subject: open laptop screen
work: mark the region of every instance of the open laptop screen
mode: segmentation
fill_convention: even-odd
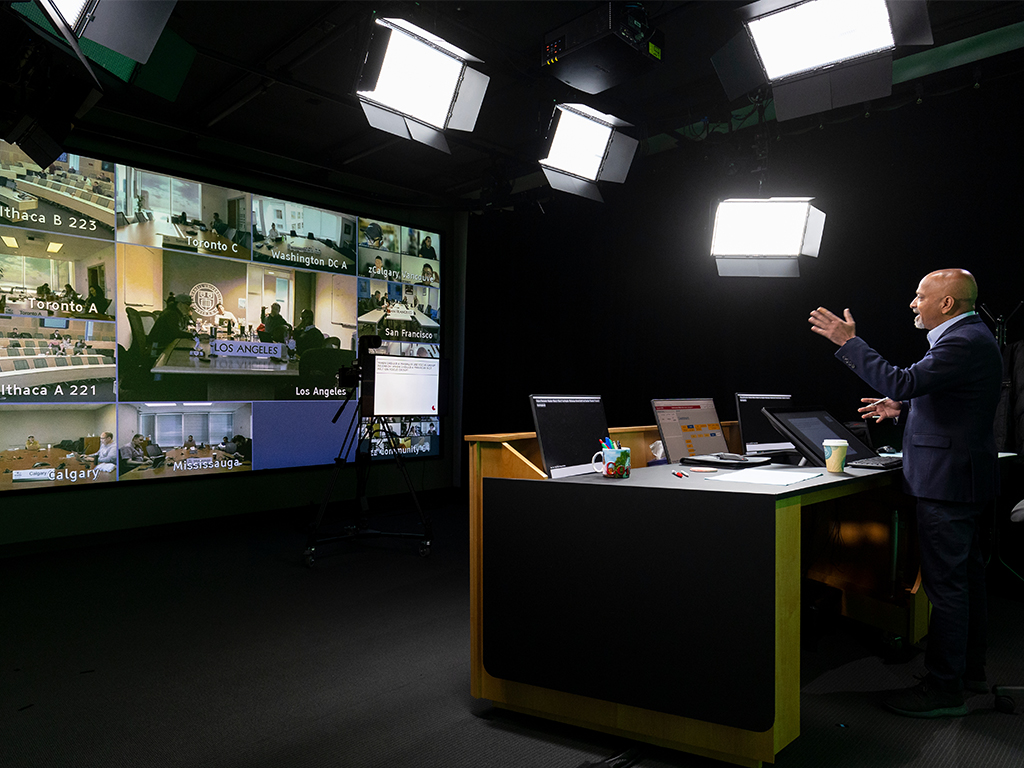
[[[671,464],[690,456],[727,452],[728,449],[714,403],[711,398],[693,398],[689,399],[652,399],[655,418],[667,458]]]

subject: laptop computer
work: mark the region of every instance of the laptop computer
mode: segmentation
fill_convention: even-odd
[[[652,406],[666,457],[670,463],[677,463],[683,458],[729,452],[713,400],[709,398],[652,399]]]
[[[861,441],[825,410],[792,406],[770,406],[762,408],[762,412],[783,437],[790,441],[812,466],[826,466],[823,441],[827,439],[845,439],[848,444],[846,467],[869,469],[894,469],[902,466],[902,459],[894,456],[881,456]]]

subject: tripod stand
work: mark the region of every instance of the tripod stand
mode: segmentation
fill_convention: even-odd
[[[419,555],[425,557],[429,555],[432,533],[430,521],[421,508],[406,467],[401,457],[399,440],[388,422],[375,415],[369,418],[364,435],[360,435],[358,426],[363,404],[361,383],[365,351],[361,343],[360,355],[355,365],[339,371],[338,379],[341,386],[347,388],[347,395],[332,422],[336,422],[352,399],[352,393],[359,389],[355,410],[349,424],[338,456],[334,459],[335,471],[325,493],[310,531],[303,557],[306,567],[312,567],[317,556],[325,556],[316,549],[322,544],[365,538],[409,538],[419,540]],[[371,464],[371,441],[376,427],[386,437],[388,447],[404,479],[420,519],[421,532],[390,532],[368,528],[369,502],[365,495],[367,478]],[[356,523],[344,526],[342,533],[320,538],[319,531],[336,483],[348,461],[346,457],[353,445],[355,439],[355,464],[357,476],[356,499],[358,503]]]

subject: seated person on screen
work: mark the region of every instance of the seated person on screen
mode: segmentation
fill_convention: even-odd
[[[40,450],[40,445],[33,435],[28,435],[25,446],[27,450]]]
[[[220,217],[219,212],[214,212],[210,225],[210,229],[220,234],[227,229],[227,225]]]
[[[375,222],[371,222],[364,230],[364,241],[363,245],[375,248],[383,248],[383,231],[379,224]]]
[[[49,338],[57,340],[62,340],[63,336],[59,330],[54,330],[51,334]]]
[[[182,447],[188,449],[197,448],[193,435],[188,435],[187,439],[184,442]]]
[[[313,311],[307,308],[302,310],[300,314],[300,320],[295,329],[294,336],[296,347],[296,351],[300,356],[307,350],[323,347],[325,338],[322,332],[316,328],[314,322]]]
[[[60,354],[66,356],[73,351],[74,344],[73,343],[70,335],[65,335],[62,340],[60,344]]]
[[[235,435],[232,440],[236,447],[235,454],[239,455],[244,461],[251,461],[252,457],[252,441],[241,435]]]
[[[135,434],[130,443],[120,448],[120,455],[126,465],[131,468],[150,465],[152,461],[146,454],[144,442],[144,437],[140,434]]]
[[[281,236],[277,229],[275,224],[272,224],[267,234],[267,239],[274,241],[280,240]]]
[[[67,302],[80,302],[81,298],[78,294],[72,287],[70,284],[66,284],[63,291],[60,296],[60,300]]]
[[[432,285],[438,283],[439,277],[434,271],[430,264],[424,264],[421,271],[421,280],[420,285]]]
[[[217,449],[229,454],[233,454],[237,452],[237,446],[229,436],[224,436],[220,444],[216,445]]]
[[[104,313],[110,303],[106,298],[102,289],[97,285],[90,285],[88,294],[85,298],[85,311],[93,313]]]
[[[364,270],[364,276],[381,278],[385,276],[384,264],[382,256],[376,255],[373,264],[366,264]]]
[[[435,260],[437,260],[436,250],[431,246],[431,238],[428,234],[424,239],[422,244],[419,249],[418,256]]]
[[[86,344],[84,340],[75,341],[73,353],[76,355],[83,355],[86,349]]]
[[[104,472],[109,472],[115,470],[117,463],[117,448],[114,442],[113,434],[110,432],[103,432],[100,437],[100,447],[97,452],[86,456],[85,458],[94,461],[97,469]]]
[[[266,333],[270,335],[270,340],[274,342],[283,343],[285,340],[286,331],[291,329],[291,326],[280,313],[281,306],[276,302],[271,305],[271,313],[267,315],[264,322]]]
[[[15,326],[11,331],[7,333],[7,337],[10,338],[19,338],[19,334],[18,330]]]
[[[148,336],[148,342],[156,353],[162,352],[169,344],[178,339],[193,339],[193,334],[187,329],[191,318],[191,298],[185,294],[180,294],[174,297],[174,301],[159,315]]]
[[[226,321],[230,322],[232,328],[237,327],[238,323],[236,316],[231,312],[225,309],[222,303],[218,302],[216,305],[216,309],[214,317],[214,323],[220,325],[225,325],[222,321]]]

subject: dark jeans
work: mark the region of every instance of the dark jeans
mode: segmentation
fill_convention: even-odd
[[[987,608],[984,574],[984,562],[979,539],[978,520],[987,503],[960,503],[917,498],[917,509],[920,553],[923,584],[932,607],[925,661],[928,676],[936,687],[951,691],[962,690],[964,673],[978,675],[983,671],[986,656]]]

